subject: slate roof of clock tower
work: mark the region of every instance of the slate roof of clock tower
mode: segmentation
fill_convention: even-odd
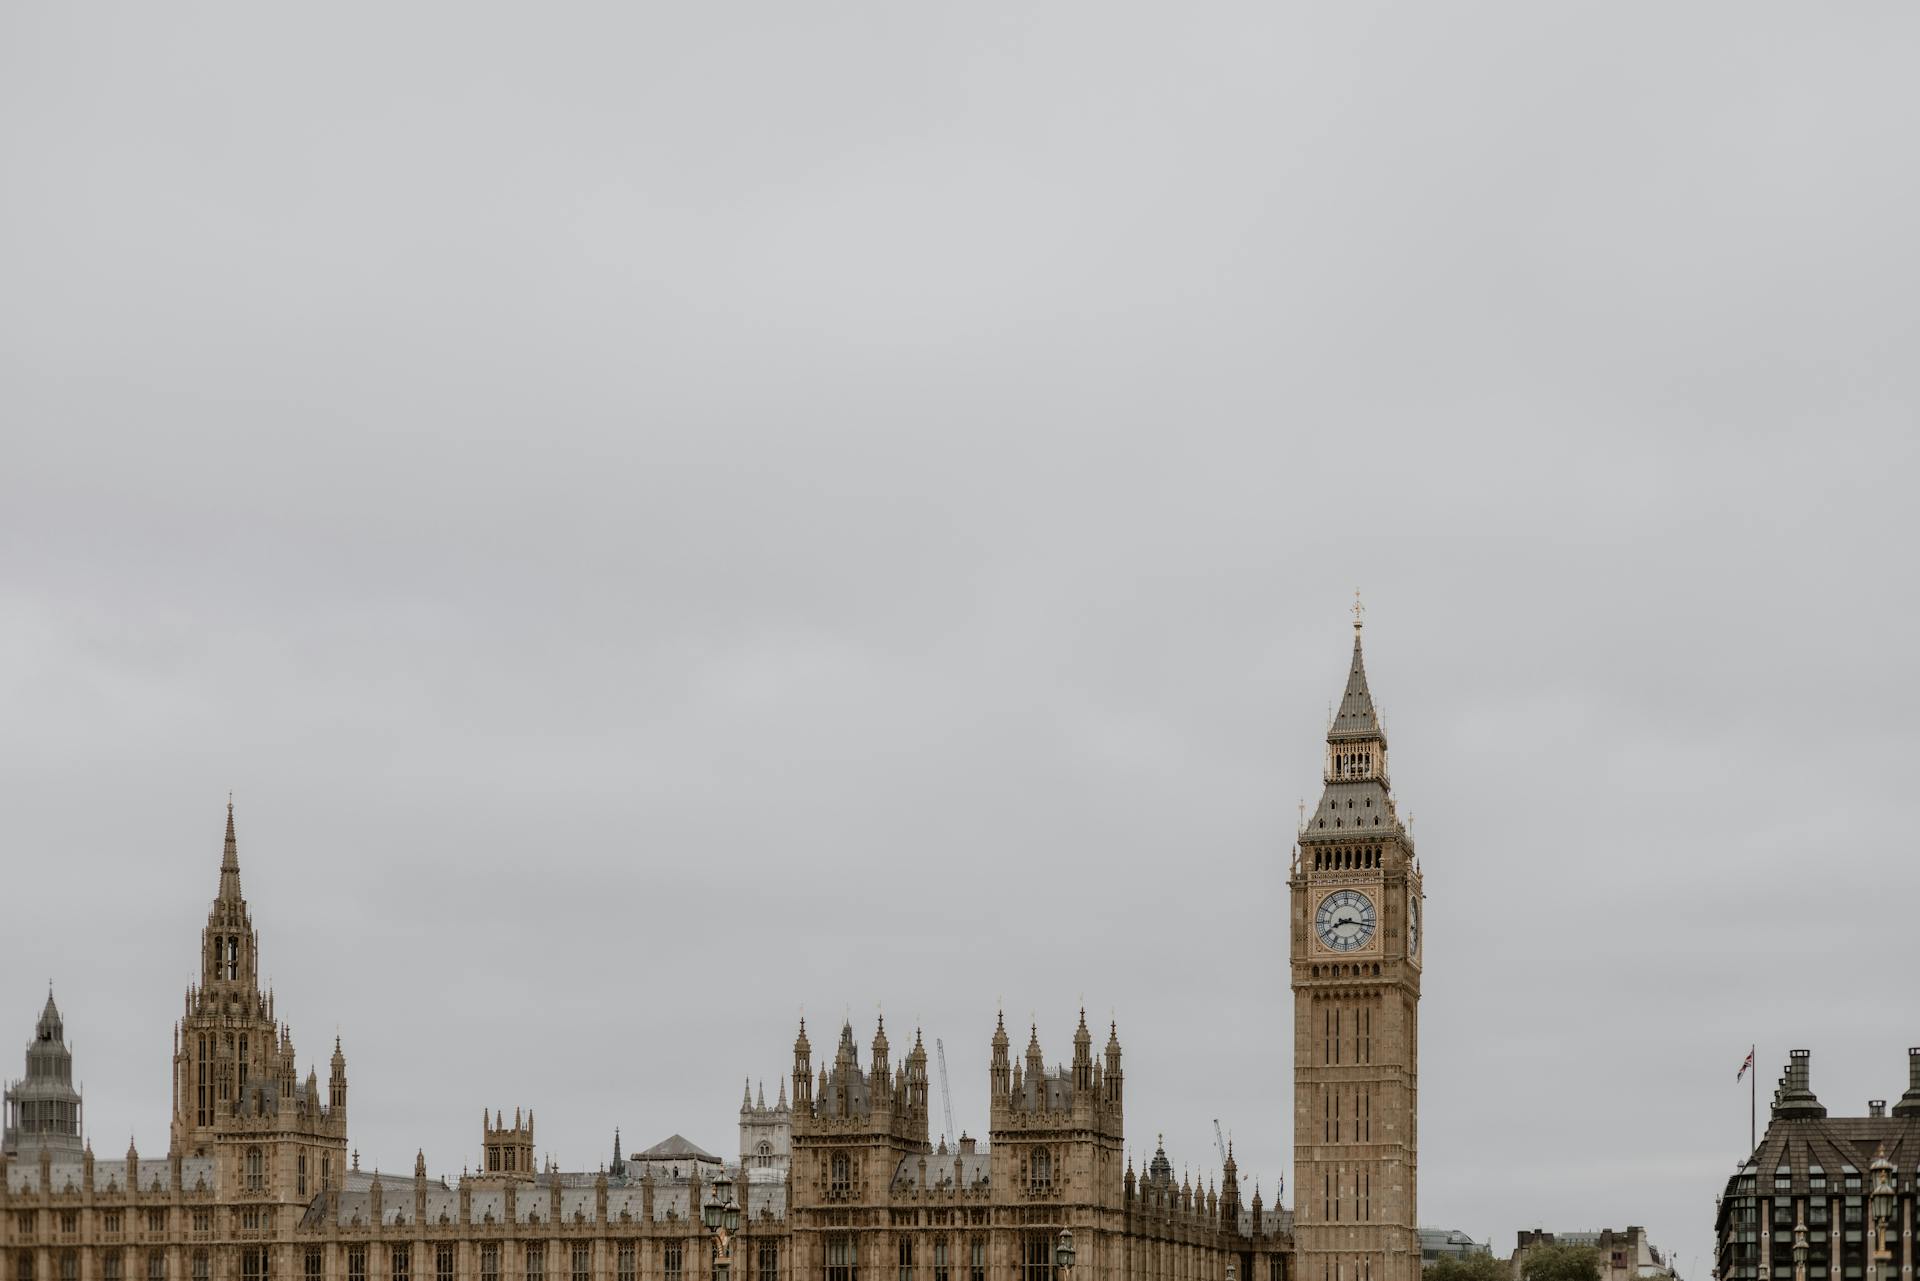
[[[1327,732],[1329,758],[1323,794],[1316,808],[1306,816],[1301,840],[1314,843],[1377,839],[1393,836],[1405,841],[1408,836],[1394,808],[1386,762],[1387,742],[1369,688],[1365,669],[1360,624],[1356,623],[1350,670],[1340,703]],[[1370,762],[1348,775],[1335,767],[1343,749],[1365,750]]]
[[[1355,742],[1375,740],[1385,746],[1385,735],[1378,719],[1368,685],[1364,664],[1360,624],[1356,623],[1349,677],[1328,735],[1328,742]]]

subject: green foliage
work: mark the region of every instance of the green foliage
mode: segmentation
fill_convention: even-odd
[[[1423,1271],[1423,1281],[1510,1281],[1510,1265],[1488,1255],[1474,1254],[1463,1257],[1444,1257],[1426,1265]]]
[[[1521,1256],[1521,1281],[1600,1281],[1599,1253],[1593,1247],[1556,1244],[1541,1244],[1527,1249]]]

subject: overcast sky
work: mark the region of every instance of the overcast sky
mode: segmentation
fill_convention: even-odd
[[[1814,1087],[1839,1112],[1903,1090],[1914,1010],[1915,494],[1920,383],[1912,5],[1083,5],[9,6],[0,20],[0,897],[0,1049],[23,1042],[54,980],[99,1149],[165,1148],[169,1039],[214,890],[228,789],[264,961],[304,1062],[344,1037],[362,1162],[456,1173],[478,1153],[480,1108],[536,1107],[539,1149],[574,1169],[675,1132],[731,1152],[741,1079],[783,1075],[803,1006],[822,1044],[850,1012],[864,1047],[879,1006],[902,1054],[916,1022],[946,1041],[958,1124],[981,1132],[995,1009],[1064,1060],[1078,1002],[1125,1042],[1130,1146],[1210,1170],[1215,1116],[1268,1194],[1292,1162],[1285,865],[1347,664],[1353,588],[1366,592],[1369,667],[1430,892],[1421,1072],[1421,1220],[1512,1246],[1515,1229],[1641,1225],[1704,1279],[1715,1193],[1747,1147],[1741,1057],[1758,1042],[1763,1101],[1789,1047],[1812,1047]]]

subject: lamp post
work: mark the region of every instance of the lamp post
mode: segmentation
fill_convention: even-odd
[[[712,1235],[713,1269],[716,1281],[729,1275],[733,1237],[740,1224],[740,1209],[733,1196],[733,1182],[724,1176],[710,1184],[712,1196],[702,1208],[702,1221]]]
[[[1057,1269],[1070,1275],[1075,1262],[1075,1248],[1071,1230],[1063,1228],[1057,1239],[1055,1254],[1055,1263]]]
[[[1806,1281],[1806,1268],[1810,1252],[1808,1234],[1803,1213],[1793,1232],[1792,1255],[1795,1271],[1795,1281]]]
[[[1237,1271],[1236,1262],[1233,1258],[1229,1258],[1226,1265],[1225,1274],[1225,1281],[1237,1281]]]
[[[1872,1225],[1872,1235],[1870,1239],[1868,1281],[1885,1276],[1890,1270],[1891,1253],[1887,1246],[1887,1225],[1892,1216],[1894,1193],[1892,1182],[1893,1167],[1882,1149],[1876,1156],[1870,1167],[1872,1181],[1869,1198],[1869,1208]]]

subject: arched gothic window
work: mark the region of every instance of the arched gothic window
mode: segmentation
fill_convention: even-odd
[[[248,1147],[245,1158],[245,1171],[246,1185],[249,1190],[260,1190],[264,1185],[264,1165],[262,1149],[257,1146]]]
[[[1047,1148],[1037,1148],[1032,1152],[1029,1168],[1031,1186],[1036,1189],[1049,1188],[1052,1183],[1051,1154]]]

